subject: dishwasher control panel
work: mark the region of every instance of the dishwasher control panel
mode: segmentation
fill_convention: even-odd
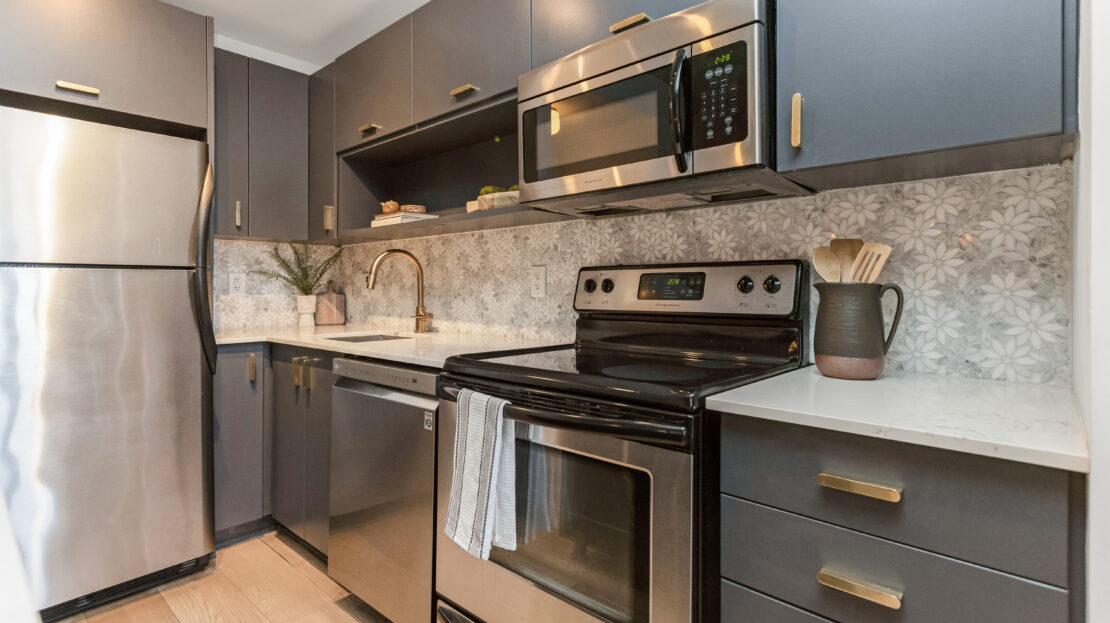
[[[431,396],[435,396],[437,375],[433,373],[355,359],[343,358],[335,358],[333,362],[333,371],[337,376],[354,379],[368,383]]]

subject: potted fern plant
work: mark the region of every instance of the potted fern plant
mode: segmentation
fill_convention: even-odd
[[[316,296],[315,291],[320,287],[327,272],[338,260],[342,252],[342,248],[319,264],[314,266],[310,259],[310,250],[307,244],[296,245],[287,243],[293,254],[291,261],[282,256],[276,244],[270,254],[279,269],[255,269],[253,273],[272,279],[284,281],[293,287],[298,294],[297,299],[298,325],[302,327],[315,327]]]

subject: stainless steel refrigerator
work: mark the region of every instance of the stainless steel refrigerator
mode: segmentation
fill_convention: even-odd
[[[192,570],[206,563],[214,548],[210,465],[211,385],[216,353],[209,312],[206,263],[212,178],[203,142],[10,108],[0,110],[0,482],[37,606],[51,616],[137,590],[143,584]]]

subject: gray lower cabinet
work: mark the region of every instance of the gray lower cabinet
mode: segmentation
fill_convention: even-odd
[[[308,239],[309,77],[300,73],[219,49],[215,55],[215,166],[216,190],[213,220],[215,235],[288,240]]]
[[[698,0],[606,0],[602,2],[595,0],[532,0],[532,67],[538,67],[611,36],[610,27],[643,13],[649,18],[656,19],[698,4]]]
[[[927,151],[1062,133],[1069,78],[1074,72],[1074,50],[1066,52],[1075,23],[1064,20],[1069,0],[934,0],[929,2],[850,0],[778,0],[776,12],[777,169],[782,173]],[[792,99],[796,93],[802,97],[799,147],[791,144]]]
[[[313,241],[337,237],[337,159],[335,145],[335,64],[331,63],[311,76],[309,86],[308,212],[308,238]]]
[[[413,44],[412,19],[410,15],[389,26],[337,58],[335,62],[335,150],[342,151],[386,134],[411,126],[413,122],[412,94],[413,78]]]
[[[1077,623],[1083,620],[1085,483],[1084,476],[1032,465],[784,423],[726,414],[721,417],[721,620],[730,623],[849,621],[861,623],[1006,623],[1014,621]]]
[[[202,16],[165,3],[146,0],[99,0],[95,2],[72,2],[68,0],[33,0],[0,2],[0,58],[6,59],[0,77],[2,89],[202,128],[208,127],[208,20]],[[61,82],[96,88],[98,96],[57,85]]]
[[[220,346],[214,385],[213,463],[215,528],[218,533],[261,519],[267,514],[266,429],[265,407],[268,400],[268,369],[264,344]]]
[[[272,350],[274,417],[272,461],[272,506],[274,519],[321,552],[326,554],[328,533],[331,390],[334,379],[331,369],[331,355],[327,352],[275,345]]]
[[[529,34],[530,0],[432,0],[412,13],[413,45],[413,122],[418,123],[477,102],[487,97],[515,89],[518,75],[529,71]]]

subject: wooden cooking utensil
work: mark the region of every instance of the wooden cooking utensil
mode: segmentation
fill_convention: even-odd
[[[813,254],[813,261],[814,267],[818,274],[828,282],[837,282],[841,281],[842,269],[841,265],[833,251],[827,247],[823,246],[814,247]]]
[[[841,268],[841,274],[840,281],[847,282],[851,280],[851,269],[859,253],[864,246],[864,242],[859,239],[845,239],[835,238],[830,241],[830,246],[831,250],[838,260]]]
[[[851,280],[860,283],[875,283],[893,248],[883,244],[873,242],[869,242],[864,245],[851,268]]]

